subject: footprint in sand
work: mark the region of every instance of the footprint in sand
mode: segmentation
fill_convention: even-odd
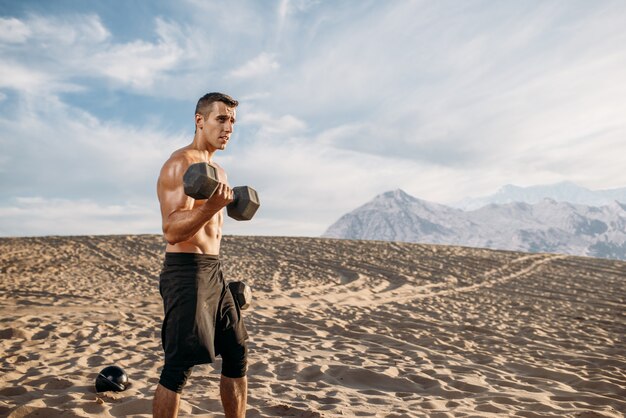
[[[271,406],[262,408],[263,413],[267,414],[267,416],[274,417],[286,417],[309,418],[321,418],[322,416],[320,413],[302,409],[295,407],[281,404],[279,405]]]

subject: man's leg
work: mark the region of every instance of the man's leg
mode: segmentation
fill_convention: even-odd
[[[225,418],[245,418],[247,399],[247,378],[246,376],[239,378],[231,378],[221,375],[220,386],[220,394],[225,414]]]
[[[153,404],[153,418],[175,418],[178,416],[178,412],[180,400],[180,394],[173,391],[169,390],[160,384],[158,384],[154,397]]]
[[[192,366],[174,366],[166,363],[161,372],[160,380],[155,393],[153,404],[153,417],[158,418],[175,418],[178,414],[180,399],[180,395],[192,371]]]

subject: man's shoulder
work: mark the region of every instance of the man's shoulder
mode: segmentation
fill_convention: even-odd
[[[159,176],[159,182],[164,181],[169,181],[169,179],[175,179],[181,177],[183,172],[186,170],[189,165],[193,162],[188,152],[184,148],[174,151],[170,156],[165,162],[162,167]]]
[[[185,161],[192,162],[196,157],[197,151],[194,150],[187,147],[183,147],[173,152],[170,156],[168,161],[179,161],[183,162]]]
[[[173,152],[165,162],[163,167],[181,167],[185,168],[193,163],[198,161],[198,158],[193,151],[185,148],[181,148]]]

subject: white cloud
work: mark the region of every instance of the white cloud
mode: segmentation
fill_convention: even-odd
[[[105,76],[129,86],[141,89],[154,86],[155,82],[163,72],[176,67],[183,54],[180,48],[176,45],[163,42],[155,44],[139,41],[113,46],[101,52],[95,53],[85,65],[87,71]]]
[[[31,31],[26,24],[20,20],[15,18],[4,18],[0,17],[0,42],[15,43],[22,43],[26,41],[29,37],[31,35]]]
[[[251,109],[249,112],[244,114],[241,120],[242,124],[250,125],[259,127],[258,135],[262,137],[279,135],[286,136],[300,134],[306,130],[306,123],[292,115],[285,115],[278,117],[274,117],[266,112],[255,112]]]
[[[280,68],[279,64],[276,60],[274,55],[263,52],[238,68],[235,69],[230,72],[230,77],[241,78],[251,78],[265,75]]]
[[[103,24],[99,16],[92,14],[84,15],[67,15],[60,17],[31,15],[22,23],[30,29],[31,34],[30,38],[36,41],[41,46],[50,48],[55,50],[70,46],[96,44],[104,42],[112,36],[109,31]]]
[[[9,205],[0,206],[0,236],[66,235],[105,234],[150,233],[160,233],[160,216],[157,208],[153,206],[139,205],[132,203],[104,204],[88,199],[69,199],[34,197],[23,198],[17,197]]]
[[[34,70],[18,63],[7,60],[0,61],[0,88],[10,88],[25,92],[34,92],[41,89],[48,90],[48,87],[56,81],[46,73],[41,71]]]
[[[121,43],[116,43],[97,15],[79,15],[55,17],[33,15],[23,20],[11,19],[13,26],[23,26],[29,29],[28,35],[20,38],[25,45],[17,49],[5,44],[5,59],[0,69],[2,73],[2,86],[28,92],[42,85],[47,85],[46,91],[60,92],[67,91],[67,87],[77,84],[71,80],[77,78],[99,78],[112,81],[122,86],[133,88],[139,91],[149,89],[169,71],[178,67],[186,58],[186,50],[179,43],[182,36],[176,25],[167,23],[161,19],[154,19],[158,39],[152,42],[137,40]],[[25,47],[29,50],[29,59],[24,59]]]
[[[519,12],[509,5],[476,10],[475,5],[465,3],[449,8],[413,3],[403,3],[395,7],[383,7],[352,22],[343,16],[334,16],[335,26],[322,26],[297,65],[275,85],[283,92],[274,102],[280,112],[280,103],[298,103],[303,113],[319,119],[349,108],[355,120],[383,124],[394,134],[386,135],[390,150],[404,149],[412,144],[426,144],[428,149],[443,141],[450,150],[469,147],[466,161],[481,164],[491,156],[500,157],[510,151],[511,135],[530,147],[544,143],[545,137],[540,131],[556,124],[564,141],[569,135],[563,131],[569,123],[571,132],[587,123],[590,113],[598,113],[595,109],[606,109],[605,119],[617,120],[617,114],[625,111],[623,88],[625,84],[623,54],[624,32],[616,32],[617,19],[606,23],[607,16],[624,16],[623,9],[609,14],[598,7],[590,17],[582,11],[575,25],[561,21],[568,9],[561,4],[552,4]],[[362,141],[353,141],[353,149],[367,150]],[[289,33],[285,37],[302,37],[303,33]],[[458,164],[453,152],[449,163]],[[522,134],[525,129],[534,129],[530,135]],[[386,153],[385,148],[371,151]]]
[[[104,201],[112,197],[128,199],[134,196],[154,196],[156,180],[161,166],[174,149],[179,148],[188,142],[181,133],[162,131],[158,125],[145,128],[109,122],[103,122],[89,113],[70,107],[51,97],[22,99],[22,104],[15,113],[6,118],[0,118],[0,140],[7,157],[2,163],[2,171],[12,173],[11,178],[0,177],[0,185],[5,195],[27,197],[25,190],[29,190],[32,194],[50,197],[83,196]]]
[[[278,9],[278,13],[279,21],[282,22],[287,16],[289,12],[289,0],[280,0],[280,1]]]

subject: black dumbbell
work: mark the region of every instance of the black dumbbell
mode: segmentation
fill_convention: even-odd
[[[248,285],[243,282],[239,281],[229,282],[228,285],[229,289],[235,301],[241,310],[246,310],[250,306],[252,298],[251,289]]]
[[[219,182],[216,168],[207,163],[202,162],[190,165],[183,177],[183,181],[185,194],[195,199],[209,199],[217,189]],[[227,212],[230,217],[237,220],[249,220],[253,217],[260,205],[260,201],[257,192],[249,186],[239,186],[233,188],[234,196],[234,200],[227,207]]]

